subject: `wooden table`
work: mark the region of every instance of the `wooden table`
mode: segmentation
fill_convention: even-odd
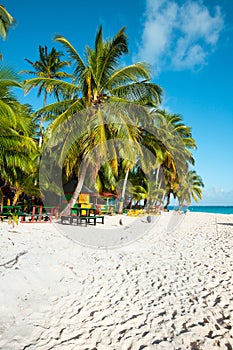
[[[61,217],[62,224],[65,220],[69,220],[69,222],[71,225],[76,218],[77,225],[78,224],[86,223],[84,224],[88,225],[86,224],[91,224],[96,225],[97,221],[97,219],[101,221],[102,224],[104,224],[104,216],[96,215],[96,208],[74,207],[75,208],[71,208],[71,211],[70,216],[66,216]],[[75,211],[75,215],[74,213]]]

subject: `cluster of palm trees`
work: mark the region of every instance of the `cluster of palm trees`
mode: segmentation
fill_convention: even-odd
[[[85,60],[65,37],[57,35],[54,40],[62,45],[68,59],[62,61],[63,53],[54,48],[49,52],[47,47],[39,47],[39,60],[35,62],[26,59],[33,69],[19,72],[34,76],[20,83],[19,78],[6,68],[0,68],[0,165],[1,169],[0,178],[16,188],[14,203],[22,192],[32,195],[38,195],[38,181],[41,156],[45,153],[51,155],[51,161],[58,162],[64,183],[74,178],[78,180],[78,184],[69,203],[64,210],[68,211],[76,201],[85,180],[89,179],[89,185],[99,193],[106,191],[119,197],[119,212],[123,210],[124,201],[127,196],[130,207],[135,199],[139,201],[143,199],[148,207],[158,204],[169,205],[171,195],[179,200],[179,204],[190,203],[192,198],[196,201],[202,197],[203,181],[192,168],[194,164],[192,150],[196,148],[196,143],[192,137],[191,128],[185,125],[180,115],[168,113],[160,108],[163,92],[161,87],[151,82],[150,67],[145,63],[140,62],[125,66],[121,65],[123,55],[128,53],[127,36],[123,27],[112,39],[103,39],[102,26],[97,31],[94,47],[86,47]],[[12,88],[24,89],[27,94],[34,88],[38,88],[38,96],[43,96],[43,108],[33,112],[30,106],[19,103],[12,94]],[[7,28],[13,23],[11,15],[4,25],[0,22],[0,35],[2,35],[1,26]],[[48,176],[47,183],[51,190],[53,178]],[[53,98],[53,103],[47,104],[48,95]],[[71,68],[71,73],[66,72]]]

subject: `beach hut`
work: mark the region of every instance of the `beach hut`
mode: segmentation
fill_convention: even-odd
[[[114,208],[117,195],[114,194],[106,191],[99,194],[93,190],[89,189],[87,186],[83,185],[78,198],[77,203],[78,204],[82,207],[89,207],[94,206],[102,211],[107,213],[107,212],[111,211],[111,208]],[[75,189],[77,185],[77,180],[73,180],[63,186],[65,196],[68,202],[70,200]],[[64,207],[67,203],[63,203]]]
[[[97,193],[88,188],[87,186],[83,185],[78,198],[77,203],[84,205],[90,206],[96,204],[96,201]],[[63,184],[63,188],[66,199],[68,201],[70,200],[77,185],[77,180],[72,180],[64,185]]]

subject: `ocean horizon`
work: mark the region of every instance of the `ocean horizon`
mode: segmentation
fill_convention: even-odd
[[[205,213],[222,214],[233,214],[233,206],[221,205],[222,206],[212,205],[207,205],[209,206],[203,205],[196,205],[192,206],[188,206],[184,208],[188,209],[191,212],[201,212]],[[169,206],[169,209],[173,210],[171,209],[177,208],[177,206]]]

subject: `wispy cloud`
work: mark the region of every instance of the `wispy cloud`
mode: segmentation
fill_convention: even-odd
[[[203,192],[203,200],[198,204],[205,205],[232,205],[233,203],[233,190],[229,191],[223,189],[217,188],[213,188],[205,189],[204,187]]]
[[[224,25],[224,20],[219,6],[209,9],[200,0],[188,0],[179,5],[177,1],[171,0],[147,0],[147,6],[142,36],[137,55],[138,59],[147,61],[153,65],[159,71],[165,68],[175,70],[194,69],[199,68],[207,63],[207,57],[215,48]]]

